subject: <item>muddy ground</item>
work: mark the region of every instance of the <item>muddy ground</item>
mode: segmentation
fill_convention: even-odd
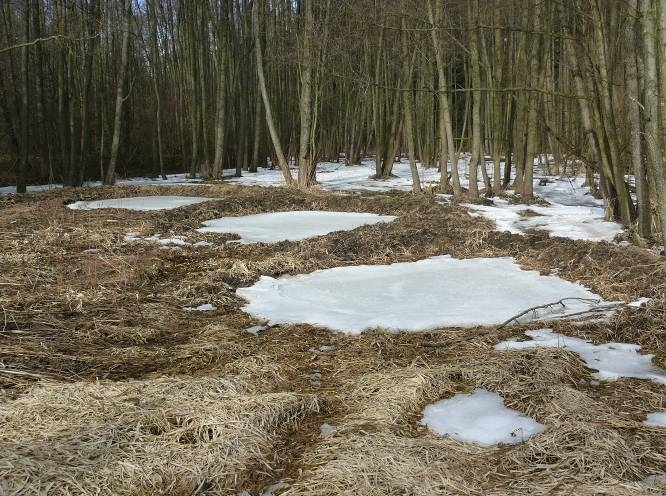
[[[252,284],[262,275],[298,274],[329,267],[411,261],[445,253],[459,258],[512,256],[524,267],[582,283],[608,300],[632,301],[642,296],[653,298],[645,308],[624,308],[607,322],[553,322],[554,331],[599,342],[617,341],[639,343],[658,366],[666,367],[666,260],[647,249],[553,238],[539,232],[523,236],[495,232],[490,221],[469,216],[462,206],[438,203],[436,196],[402,194],[340,194],[218,185],[157,187],[111,187],[55,191],[0,198],[0,415],[10,427],[0,438],[0,451],[15,453],[0,463],[0,489],[24,494],[257,494],[279,480],[289,485],[275,494],[425,495],[430,494],[658,494],[661,489],[640,483],[647,476],[666,472],[666,431],[642,425],[646,414],[666,407],[664,386],[632,379],[597,385],[577,355],[561,350],[530,350],[496,353],[492,345],[545,324],[512,325],[501,328],[449,328],[411,334],[374,331],[351,337],[306,325],[277,326],[253,336],[244,329],[262,323],[243,313],[234,289]],[[508,405],[548,426],[545,433],[512,447],[480,448],[434,436],[418,424],[421,410],[428,402],[483,386],[502,394]],[[301,241],[262,245],[226,244],[235,236],[196,233],[202,221],[222,216],[305,209],[368,212],[400,216],[396,221]],[[126,403],[117,404],[127,385],[141,388],[140,398],[157,397],[160,406],[150,411],[169,411],[168,425],[141,438],[143,452],[132,447],[137,438],[122,438],[129,447],[99,466],[96,455],[86,455],[90,443],[115,443],[101,412],[112,403],[122,417]],[[74,200],[155,194],[178,194],[214,197],[215,201],[166,212],[137,212],[118,210],[73,211],[64,206]],[[189,401],[171,404],[161,388],[210,392],[223,379],[235,404],[212,403],[188,410],[189,425],[179,413]],[[189,242],[208,240],[214,245],[195,249],[122,242],[127,232],[186,236]],[[257,427],[257,436],[246,439],[210,426],[233,420],[244,429]],[[67,463],[46,468],[39,452],[57,445]],[[181,432],[159,463],[144,454]],[[215,312],[183,312],[182,307],[214,303]],[[200,451],[174,468],[188,443]],[[196,423],[196,441],[183,442],[182,430]],[[50,424],[57,398],[71,398],[58,407],[59,426]],[[268,413],[256,421],[246,417],[261,403]],[[68,424],[66,416],[89,409],[77,426]],[[43,427],[39,436],[26,430],[27,417]],[[334,434],[322,438],[320,424],[337,426]],[[97,422],[84,441],[76,430]],[[143,418],[140,406],[133,410],[131,423]],[[115,384],[119,389],[112,399],[103,395]],[[236,460],[231,466],[218,463],[225,457]],[[122,471],[107,468],[122,461]]]

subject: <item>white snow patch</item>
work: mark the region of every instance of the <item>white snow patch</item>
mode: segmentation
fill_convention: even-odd
[[[656,427],[666,427],[666,411],[661,412],[657,412],[648,414],[646,419],[643,423],[646,425]]]
[[[337,429],[333,426],[327,423],[325,423],[320,425],[320,436],[321,438],[325,438],[335,433]]]
[[[126,185],[139,186],[170,185],[190,185],[195,186],[202,185],[202,178],[198,176],[194,178],[189,177],[189,174],[183,173],[179,173],[177,174],[168,174],[166,181],[160,177],[153,178],[145,177],[139,177],[120,179],[116,180],[116,185],[122,186]],[[97,186],[101,184],[100,182],[89,182],[84,185],[87,186]]]
[[[236,290],[238,294],[249,301],[242,309],[261,320],[268,320],[270,325],[304,323],[336,329],[355,336],[367,329],[381,327],[391,330],[417,331],[450,326],[470,326],[499,324],[528,308],[572,297],[601,301],[601,298],[580,285],[566,281],[554,276],[541,276],[537,271],[524,271],[510,258],[483,258],[460,260],[443,255],[415,262],[386,265],[369,265],[334,268],[301,275],[276,278],[264,276],[253,286]],[[551,308],[526,315],[520,321],[529,321],[579,312],[590,307],[586,302],[573,300],[564,307]]]
[[[245,329],[246,331],[247,332],[256,336],[257,335],[261,332],[266,330],[268,328],[265,326],[260,325],[256,325]]]
[[[627,304],[627,306],[637,308],[639,308],[651,301],[651,298],[647,297],[642,297],[640,298]]]
[[[189,246],[191,245],[184,236],[174,236],[167,238],[162,238],[160,234],[155,234],[148,237],[140,237],[140,234],[135,232],[130,232],[125,235],[123,239],[124,243],[145,242],[152,243],[156,243],[163,246]]]
[[[188,246],[191,244],[185,240],[185,238],[181,236],[175,236],[168,238],[163,238],[158,234],[148,237],[142,239],[147,242],[153,242],[165,246]]]
[[[189,312],[198,312],[213,311],[217,310],[217,306],[216,308],[213,304],[207,303],[203,304],[196,307],[183,307],[183,310]]]
[[[190,178],[188,174],[180,173],[178,174],[168,174],[166,180],[159,178],[140,177],[120,179],[116,180],[116,185],[121,186],[144,186],[167,185],[188,185],[197,186],[203,184],[201,177]],[[37,192],[63,188],[63,184],[57,183],[52,184],[32,185],[27,186],[27,192]],[[0,188],[0,195],[16,194],[16,186],[5,186]],[[102,186],[102,181],[88,181],[83,184],[84,187],[97,187]]]
[[[398,191],[411,191],[412,183],[410,167],[407,161],[396,162],[393,167],[392,178],[377,180],[371,178],[375,173],[375,165],[373,159],[366,159],[359,165],[347,166],[343,163],[325,162],[317,164],[317,188],[329,191],[373,191],[377,192]],[[241,178],[229,177],[226,182],[250,186],[276,187],[285,185],[281,171],[277,168],[273,169],[261,168],[255,173],[244,173]],[[441,173],[435,168],[425,168],[419,162],[417,165],[422,186],[426,187],[438,183]],[[293,169],[291,174],[296,174],[297,170]]]
[[[514,444],[519,443],[544,430],[545,426],[534,420],[504,406],[504,401],[498,394],[482,389],[476,389],[472,394],[458,394],[449,399],[441,400],[425,407],[421,423],[438,435],[447,435],[456,440],[488,446],[499,444]]]
[[[351,230],[364,225],[393,221],[397,217],[391,216],[384,216],[368,213],[315,211],[291,211],[259,214],[239,217],[225,217],[203,222],[205,227],[198,229],[199,232],[234,233],[241,236],[240,244],[263,243],[272,243],[286,240],[295,241],[326,234],[334,231]]]
[[[47,191],[55,189],[62,189],[64,185],[60,184],[45,184],[43,185],[28,185],[26,189],[28,193],[29,192],[34,192]],[[16,194],[16,186],[4,186],[0,188],[0,195]]]
[[[85,201],[80,201],[67,205],[68,208],[76,210],[86,210],[112,208],[117,209],[123,209],[141,211],[168,210],[210,201],[213,198],[180,196],[147,196],[142,197],[116,198],[112,199]]]
[[[640,346],[636,344],[620,343],[613,342],[597,345],[582,339],[555,333],[550,329],[540,329],[525,332],[525,334],[533,339],[529,341],[522,341],[510,340],[499,343],[495,346],[495,350],[525,349],[529,348],[542,347],[564,348],[577,353],[583,360],[589,368],[597,370],[593,377],[602,380],[610,381],[625,378],[647,379],[662,384],[666,385],[666,372],[652,364],[653,354],[639,354]]]
[[[472,204],[464,204],[465,207],[495,222],[497,231],[506,231],[516,234],[523,234],[532,228],[546,231],[553,236],[562,237],[578,240],[601,241],[612,241],[622,230],[622,225],[604,220],[603,208],[594,206],[568,205],[553,203],[549,206],[510,204],[507,200],[500,198],[493,198],[493,206]],[[521,215],[529,211],[538,214],[529,216]]]

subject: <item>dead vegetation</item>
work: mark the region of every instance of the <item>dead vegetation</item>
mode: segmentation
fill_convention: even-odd
[[[458,257],[513,256],[525,268],[583,283],[608,300],[654,299],[644,308],[622,308],[609,322],[553,322],[554,331],[597,341],[637,342],[666,368],[666,261],[646,249],[552,238],[538,233],[522,236],[494,232],[490,222],[469,216],[456,205],[441,205],[429,196],[321,193],[231,186],[203,186],[106,188],[54,191],[0,199],[0,387],[0,417],[4,426],[1,443],[0,493],[38,494],[235,494],[245,489],[255,494],[280,479],[292,485],[284,494],[336,495],[517,494],[643,494],[654,489],[640,483],[645,476],[666,472],[666,432],[640,424],[646,413],[665,408],[663,387],[637,379],[591,385],[590,373],[577,356],[562,350],[529,350],[494,353],[492,348],[499,340],[522,335],[531,326],[510,325],[504,328],[445,329],[415,334],[368,332],[355,339],[305,325],[275,327],[253,336],[244,329],[260,323],[243,313],[234,289],[254,283],[260,275],[296,274],[329,267],[411,261],[445,253]],[[512,407],[548,426],[544,432],[514,447],[482,448],[434,436],[418,424],[423,407],[434,400],[480,387],[500,393]],[[302,241],[262,245],[224,244],[231,236],[197,234],[201,221],[221,216],[304,209],[362,211],[399,216],[398,220]],[[63,205],[74,200],[151,194],[186,194],[220,199],[169,212],[71,211]],[[122,243],[127,232],[184,236],[190,241],[211,240],[213,246],[176,248],[147,243]],[[182,307],[213,303],[215,312],[189,313]],[[337,427],[333,435],[320,439],[318,426],[325,422]],[[316,351],[322,345],[335,347],[324,352]]]

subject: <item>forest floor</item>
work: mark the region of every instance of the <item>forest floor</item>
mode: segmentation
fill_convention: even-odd
[[[657,366],[666,367],[666,259],[647,249],[613,243],[556,238],[530,229],[523,235],[496,231],[492,221],[473,215],[457,202],[443,202],[434,194],[305,191],[223,184],[158,186],[125,186],[53,190],[0,198],[0,424],[0,494],[246,494],[331,495],[530,494],[659,494],[666,490],[666,465],[666,429],[645,426],[646,414],[666,408],[665,386],[638,378],[598,383],[578,355],[558,347],[496,352],[495,344],[547,325],[558,333],[602,343],[613,341],[639,344]],[[607,320],[541,322],[522,325],[438,329],[419,333],[392,333],[374,330],[355,337],[308,325],[278,325],[255,334],[246,330],[261,323],[242,311],[243,301],[234,290],[254,284],[262,275],[274,277],[342,266],[416,261],[444,253],[458,258],[513,257],[524,268],[579,282],[610,302],[652,298],[643,307],[623,307]],[[507,406],[546,425],[544,432],[514,446],[482,447],[435,435],[418,422],[427,403],[481,387],[501,394]],[[198,233],[202,221],[218,217],[293,210],[366,212],[398,216],[397,220],[299,241],[249,245],[225,243],[235,235]],[[65,205],[76,200],[153,195],[201,195],[215,200],[170,211],[70,210]],[[197,247],[124,242],[129,232],[145,235],[184,236],[190,242],[208,240],[212,245]],[[210,312],[187,312],[182,309],[208,303],[217,308]]]

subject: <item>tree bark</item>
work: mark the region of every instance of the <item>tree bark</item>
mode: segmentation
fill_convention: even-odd
[[[111,145],[109,161],[104,182],[104,184],[111,185],[115,183],[115,176],[120,142],[123,108],[125,99],[124,90],[128,68],[129,58],[129,42],[131,11],[131,0],[123,0],[123,29],[121,55],[121,61],[116,89],[115,111],[114,118],[113,135]]]
[[[285,181],[288,186],[293,186],[295,183],[286,160],[275,124],[266,84],[264,72],[262,50],[261,46],[259,8],[260,0],[255,0],[252,13],[253,17],[253,27],[255,43],[255,58],[258,81],[261,94],[264,103],[264,107],[267,125],[276,156]]]

